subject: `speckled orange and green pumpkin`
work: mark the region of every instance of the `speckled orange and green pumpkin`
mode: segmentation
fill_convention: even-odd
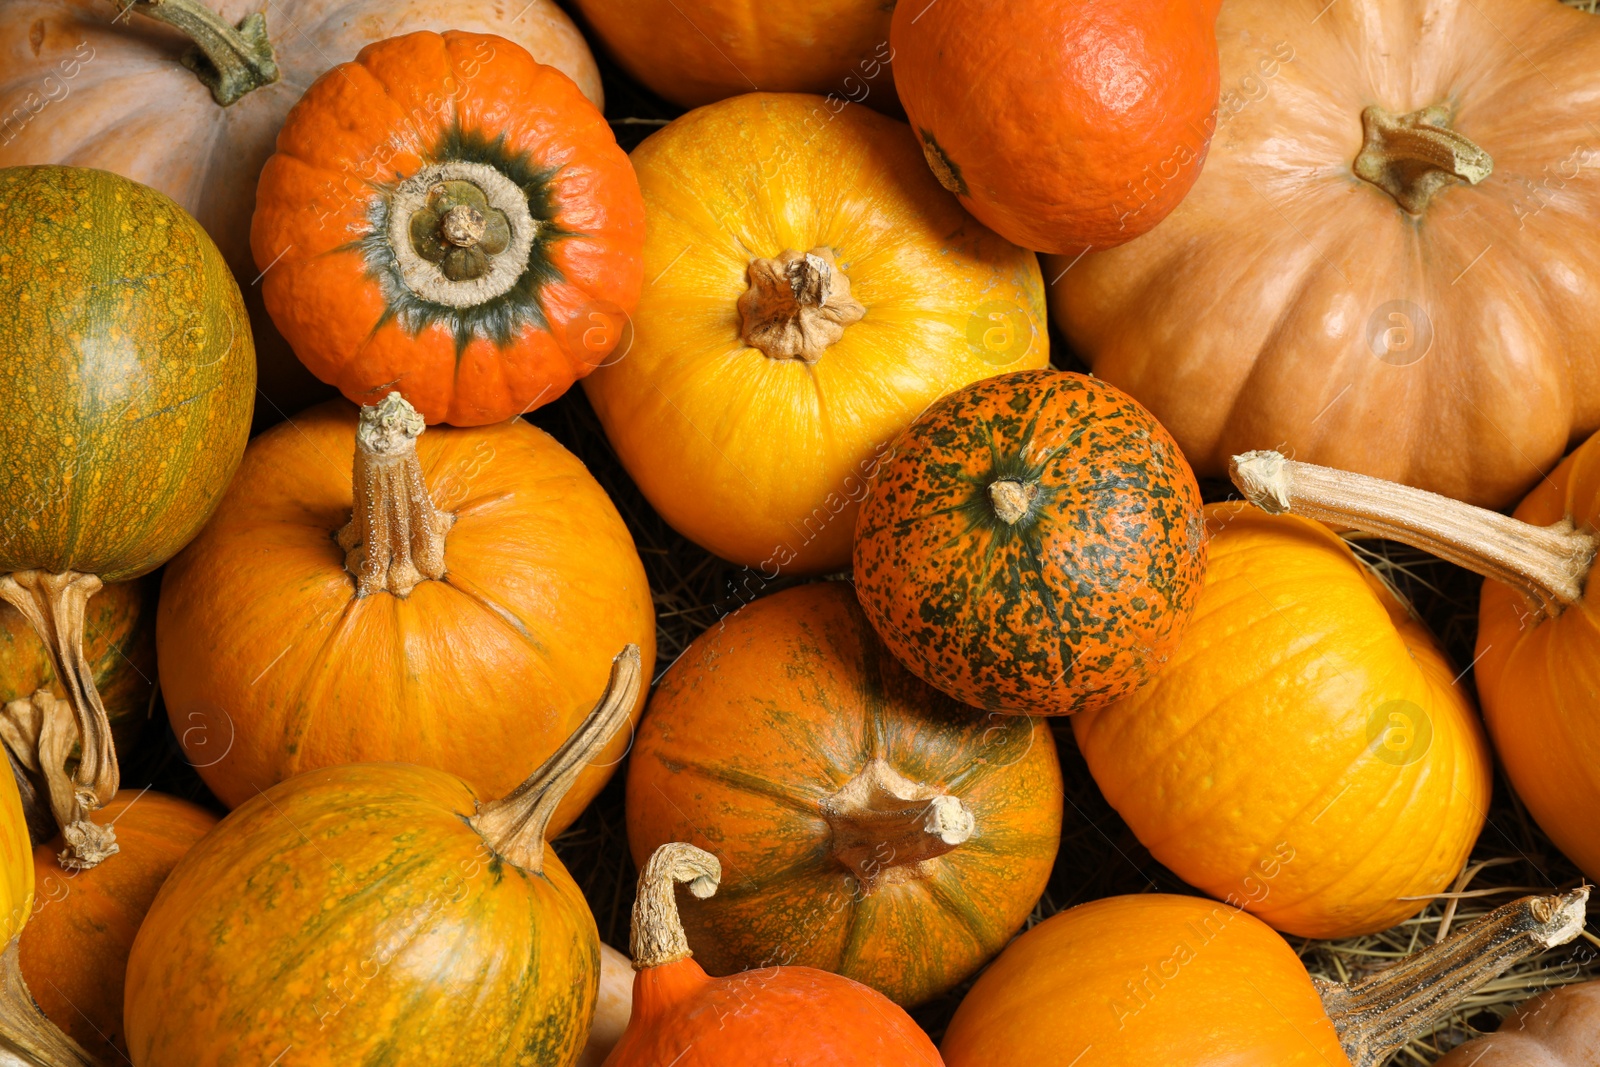
[[[902,1004],[921,1003],[961,982],[998,951],[1025,922],[1047,881],[1059,843],[1062,803],[1060,770],[1050,730],[1045,721],[979,712],[946,699],[904,670],[878,641],[845,582],[799,586],[750,603],[702,635],[668,671],[650,702],[631,755],[627,799],[628,838],[640,866],[664,842],[687,841],[714,854],[722,862],[723,885],[710,900],[682,896],[682,916],[696,960],[713,976],[780,963],[823,968],[871,986]],[[950,834],[934,837],[935,818]]]
[[[157,674],[154,638],[156,588],[153,581],[135,581],[108,585],[88,601],[84,631],[84,652],[92,667],[94,682],[108,713],[116,745],[120,751],[135,741],[148,717]],[[50,689],[59,700],[68,698],[56,676],[47,650],[23,615],[10,605],[0,601],[0,705],[27,698],[40,688]]]
[[[1066,714],[1108,703],[1137,689],[1172,653],[1198,595],[1205,571],[1204,527],[1198,486],[1186,461],[1167,431],[1131,397],[1089,376],[1052,370],[1015,372],[973,384],[932,406],[896,440],[861,509],[854,552],[854,577],[863,608],[887,646],[919,677],[961,701],[991,710],[1037,714]]]
[[[241,456],[249,427],[256,379],[250,328],[237,285],[209,236],[165,195],[104,171],[50,166],[0,169],[0,405],[8,414],[0,423],[1,573],[24,570],[91,572],[108,583],[136,577],[158,567],[192,537],[210,514]]]

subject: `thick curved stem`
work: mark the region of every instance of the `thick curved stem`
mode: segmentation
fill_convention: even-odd
[[[1353,164],[1353,173],[1387,192],[1410,214],[1421,216],[1433,196],[1446,186],[1460,181],[1475,185],[1491,175],[1494,161],[1480,146],[1448,126],[1452,117],[1447,107],[1433,106],[1400,116],[1373,105],[1362,112],[1365,141]]]
[[[842,336],[846,327],[864,317],[867,309],[851,296],[849,280],[839,268],[830,248],[820,247],[804,254],[790,249],[773,259],[753,259],[748,268],[749,289],[737,301],[744,342],[774,359],[796,359],[813,364]]]
[[[495,852],[520,869],[535,872],[542,871],[547,827],[556,809],[571,788],[582,769],[597,757],[620,727],[628,721],[640,695],[642,670],[639,647],[630,644],[614,658],[606,690],[585,721],[540,768],[508,796],[480,806],[470,822]]]
[[[377,404],[361,408],[354,465],[354,506],[350,522],[336,534],[337,542],[346,552],[346,568],[356,579],[358,597],[384,590],[404,599],[420,581],[441,579],[445,573],[445,539],[455,516],[434,509],[416,451],[416,438],[425,430],[425,421],[399,393],[390,393]]]
[[[99,1067],[99,1063],[44,1015],[32,998],[21,973],[18,941],[14,938],[0,956],[0,1065],[21,1064],[31,1067]]]
[[[1575,528],[1570,519],[1542,528],[1435,494],[1367,476],[1290,460],[1275,452],[1259,451],[1232,457],[1229,475],[1248,500],[1269,513],[1289,512],[1409,544],[1520,591],[1536,611],[1553,617],[1580,599],[1600,545],[1600,538]]]
[[[1345,985],[1317,980],[1319,993],[1353,1067],[1375,1067],[1414,1038],[1426,1032],[1459,1001],[1522,960],[1575,939],[1584,929],[1588,886],[1560,895],[1521,898],[1492,912],[1439,944],[1427,947],[1374,974]]]
[[[181,60],[211,91],[216,102],[226,108],[253,90],[278,81],[280,74],[266,29],[265,16],[259,12],[249,16],[236,27],[231,26],[201,0],[117,0],[122,13],[137,12],[176,29],[192,41],[195,47]]]
[[[822,813],[831,825],[833,856],[855,875],[863,890],[869,893],[884,884],[894,884],[919,875],[923,863],[953,850],[972,837],[976,829],[975,816],[960,799],[909,780],[880,759],[875,759],[837,792],[822,802]]]
[[[661,966],[692,956],[676,905],[675,888],[678,883],[687,883],[690,892],[699,899],[711,898],[720,883],[721,867],[716,857],[698,847],[682,842],[668,842],[657,848],[641,871],[633,910],[630,947],[635,971]]]
[[[31,701],[38,716],[27,735],[32,742],[32,753],[17,752],[19,760],[45,777],[53,813],[67,847],[61,858],[64,867],[89,868],[117,851],[113,830],[90,822],[89,812],[112,800],[119,786],[119,771],[108,717],[95,686],[93,671],[82,650],[87,600],[102,587],[98,576],[69,571],[57,575],[39,571],[19,571],[0,578],[0,598],[17,608],[30,623],[49,652],[58,682],[68,695],[65,702],[57,701],[47,692]],[[76,744],[80,750],[77,767],[71,774],[66,766]]]

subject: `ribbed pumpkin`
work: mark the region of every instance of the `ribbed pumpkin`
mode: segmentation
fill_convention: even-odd
[[[0,19],[0,165],[67,163],[110,170],[166,193],[197,218],[216,242],[244,290],[253,325],[260,368],[258,424],[271,424],[333,393],[306,372],[274,328],[253,282],[259,272],[250,254],[249,231],[259,177],[289,109],[316,77],[335,64],[353,59],[364,45],[412,30],[451,28],[505,36],[574,79],[598,108],[603,103],[599,73],[579,31],[552,0],[526,0],[512,8],[501,0],[344,0],[145,0],[6,0]],[[187,59],[192,49],[205,57],[202,63]]]
[[[817,96],[752,94],[699,109],[651,136],[632,154],[646,202],[645,286],[626,354],[585,380],[585,389],[622,461],[651,503],[677,530],[719,555],[759,571],[763,577],[837,570],[847,566],[858,505],[892,438],[939,396],[1003,370],[1044,367],[1048,352],[1037,258],[988,231],[951,200],[921,166],[914,137],[904,125],[858,106],[832,110]]]
[[[838,98],[895,108],[888,29],[893,5],[882,0],[812,0],[799,4],[774,4],[761,0],[704,0],[688,5],[668,0],[576,0],[576,6],[591,29],[628,73],[656,93],[677,104],[692,108],[751,91],[830,93]]]
[[[1273,511],[1287,510],[1410,543],[1486,576],[1480,603],[1475,675],[1490,738],[1511,782],[1542,830],[1592,879],[1600,873],[1600,733],[1600,582],[1594,579],[1597,551],[1600,547],[1600,436],[1590,438],[1546,477],[1509,518],[1432,494],[1370,478],[1283,459],[1278,453],[1254,453],[1235,458],[1235,480],[1250,499]]]
[[[1031,1067],[1122,1067],[1157,1063],[1167,1067],[1376,1067],[1469,994],[1515,963],[1580,935],[1588,887],[1561,896],[1529,897],[1506,905],[1447,939],[1345,986],[1310,977],[1283,938],[1247,913],[1202,899],[1156,894],[1105,898],[1056,914],[1023,935],[980,977],[952,1018],[941,1047],[949,1067],[1027,1064]]]
[[[1493,780],[1490,757],[1468,693],[1429,633],[1338,537],[1319,524],[1290,516],[1272,517],[1235,501],[1206,508],[1210,537],[1208,576],[1187,630],[1168,664],[1151,684],[1117,704],[1083,713],[1072,720],[1080,748],[1102,792],[1152,854],[1188,883],[1250,911],[1279,930],[1310,937],[1338,938],[1385,929],[1423,909],[1428,894],[1443,892],[1458,874],[1483,824]]]
[[[1061,779],[1051,732],[1042,720],[982,714],[941,696],[907,673],[881,645],[843,582],[792,588],[748,605],[699,637],[664,676],[652,700],[631,754],[627,803],[629,843],[638,865],[666,842],[686,839],[716,854],[730,881],[715,898],[687,903],[685,925],[702,963],[715,975],[779,963],[819,967],[865,983],[902,1004],[916,1004],[955,986],[995,954],[1025,922],[1047,881],[1057,851],[1062,816]]]
[[[555,756],[506,798],[488,802],[467,782],[440,771],[402,764],[354,764],[310,772],[268,790],[230,815],[182,860],[162,888],[135,941],[127,973],[126,1026],[134,1067],[209,1067],[278,1061],[285,1067],[349,1064],[569,1067],[578,1059],[594,1013],[600,962],[596,926],[579,888],[545,841],[551,815],[580,770],[626,722],[643,684],[637,647],[618,655],[604,698]]]
[[[1496,1033],[1465,1043],[1437,1062],[1436,1067],[1593,1067],[1600,1062],[1600,981],[1591,981],[1548,991],[1517,1006],[1501,1023]]]
[[[183,855],[217,823],[215,816],[193,804],[149,790],[124,791],[92,816],[97,823],[115,823],[119,848],[117,859],[85,871],[63,868],[55,857],[62,843],[57,841],[34,848],[35,912],[19,938],[22,975],[44,1013],[89,1052],[107,1064],[127,1061],[123,1024],[124,976],[136,933],[163,882]]]
[[[442,768],[495,795],[515,787],[526,768],[549,757],[585,716],[610,667],[607,648],[636,643],[654,660],[653,608],[642,565],[619,514],[579,461],[548,436],[520,419],[478,429],[423,428],[421,419],[396,393],[360,414],[343,401],[330,402],[256,438],[213,523],[166,570],[156,635],[163,694],[174,731],[213,793],[232,807],[298,772],[355,761],[398,760]],[[579,778],[552,824],[564,828],[608,779],[629,741],[624,733]]]
[[[710,978],[694,960],[676,908],[675,884],[687,882],[692,895],[703,900],[717,891],[722,869],[713,855],[686,843],[666,843],[656,850],[642,869],[633,913],[632,950],[636,970],[633,1015],[622,1038],[605,1063],[607,1067],[755,1067],[775,1064],[812,1067],[943,1067],[935,1047],[907,1014],[874,990],[835,974],[805,966],[778,964],[724,978]]]
[[[890,650],[917,675],[958,700],[991,710],[1049,715],[1102,706],[1136,690],[1171,655],[1199,592],[1206,560],[1198,487],[1186,462],[1166,431],[1132,398],[1091,378],[1066,371],[1021,371],[974,384],[933,405],[896,440],[861,509],[854,548],[854,576],[862,606]]]
[[[640,290],[643,213],[636,178],[603,117],[564,73],[536,62],[522,47],[497,35],[416,32],[369,45],[356,58],[323,74],[289,114],[259,184],[250,240],[271,318],[308,368],[358,403],[374,403],[390,390],[401,390],[430,421],[474,426],[502,421],[556,398],[609,354],[621,332],[596,328],[591,319],[616,322],[633,311]]]
[[[86,811],[109,801],[117,789],[116,762],[107,720],[82,643],[88,599],[104,583],[131,580],[158,567],[195,535],[217,503],[240,458],[248,431],[255,376],[249,325],[236,284],[206,233],[172,201],[155,191],[103,171],[61,167],[0,169],[0,232],[6,235],[6,257],[0,270],[0,405],[20,415],[0,422],[0,496],[12,513],[0,550],[0,597],[25,615],[51,652],[53,669],[69,698],[44,724],[40,742],[52,809],[76,858],[89,865],[114,849],[113,835],[87,821]],[[81,737],[83,758],[70,776],[64,762]]]

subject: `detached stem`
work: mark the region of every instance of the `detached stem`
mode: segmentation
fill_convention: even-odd
[[[639,647],[631,644],[615,657],[605,693],[584,722],[540,768],[508,796],[479,806],[478,811],[469,821],[495,852],[520,869],[537,873],[542,871],[547,828],[554,813],[584,767],[597,757],[620,727],[628,721],[641,689],[641,667]]]
[[[1580,599],[1600,545],[1600,538],[1576,528],[1570,518],[1548,527],[1539,527],[1435,494],[1366,476],[1286,459],[1277,452],[1259,451],[1235,456],[1229,466],[1232,480],[1250,502],[1270,513],[1289,512],[1409,544],[1520,591],[1536,611],[1553,617]]]
[[[774,258],[757,258],[748,267],[749,289],[737,300],[744,342],[774,359],[796,359],[815,364],[826,350],[841,338],[846,327],[864,317],[867,309],[851,296],[849,280],[838,267],[831,249],[820,247],[805,253],[789,250]]]
[[[247,17],[236,27],[230,25],[201,0],[116,0],[122,13],[134,11],[179,30],[194,43],[194,49],[181,60],[211,91],[216,102],[226,108],[253,90],[278,81],[280,74],[266,29],[264,15],[258,12]]]
[[[700,900],[714,895],[720,881],[721,867],[716,857],[698,847],[682,842],[668,842],[657,848],[646,863],[639,876],[636,900],[633,907],[630,948],[635,971],[661,966],[692,956],[676,905],[675,888],[678,883],[688,883],[689,891]]]
[[[19,941],[14,938],[0,956],[0,1064],[19,1062],[34,1067],[101,1067],[98,1062],[45,1016],[34,1001],[22,976],[19,960]]]
[[[82,649],[87,600],[103,586],[97,576],[68,570],[58,575],[32,569],[0,577],[0,597],[24,614],[48,651],[57,679],[68,697],[64,703],[47,694],[36,694],[31,708],[38,715],[27,735],[33,751],[15,752],[20,762],[45,776],[52,810],[67,847],[60,857],[64,867],[89,868],[118,851],[113,830],[90,822],[89,812],[112,800],[119,786],[119,771],[108,717],[95,685],[92,668]],[[69,774],[66,765],[76,743],[81,751],[76,772]],[[22,711],[8,706],[8,718]]]
[[[1516,963],[1574,939],[1583,931],[1588,886],[1557,896],[1526,897],[1503,906],[1440,943],[1421,950],[1380,971],[1346,985],[1317,981],[1322,1001],[1353,1067],[1375,1067],[1411,1040],[1427,1031],[1454,1005]]]
[[[1475,185],[1493,173],[1493,158],[1473,141],[1448,126],[1452,117],[1448,108],[1436,105],[1401,116],[1372,105],[1362,112],[1365,142],[1352,167],[1354,174],[1388,192],[1405,211],[1421,216],[1433,196],[1446,186],[1460,181]]]
[[[892,884],[916,876],[922,863],[954,850],[972,837],[976,829],[975,816],[960,799],[909,780],[880,759],[875,759],[837,792],[822,802],[822,813],[832,828],[833,856],[856,876],[864,891],[871,892],[881,884]]]

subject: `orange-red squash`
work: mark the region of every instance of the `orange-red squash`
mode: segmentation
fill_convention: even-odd
[[[416,32],[373,44],[318,79],[291,111],[262,173],[250,237],[267,308],[302,362],[357,403],[374,403],[392,389],[404,393],[429,421],[477,426],[502,421],[556,398],[609,354],[619,334],[596,334],[589,317],[632,313],[642,280],[643,208],[635,175],[602,116],[567,76],[501,36],[453,32]]]
[[[713,852],[730,873],[730,885],[713,899],[688,902],[684,915],[691,942],[709,971],[720,975],[778,962],[821,967],[867,984],[903,1004],[920,1003],[962,981],[998,951],[1026,920],[1044,887],[1057,851],[1062,814],[1061,776],[1050,731],[1044,721],[981,713],[945,698],[907,673],[878,641],[845,583],[803,585],[750,603],[698,638],[660,681],[631,753],[627,802],[629,844],[639,865],[664,843],[685,839]]]
[[[1092,377],[1053,370],[1020,371],[975,383],[932,406],[895,440],[860,511],[854,549],[854,578],[865,612],[889,648],[915,674],[958,700],[991,710],[1047,715],[1098,707],[1137,690],[1169,657],[1200,591],[1205,558],[1199,488],[1170,435],[1135,401]]]
[[[684,881],[694,897],[707,898],[716,892],[723,870],[715,857],[687,843],[665,843],[653,853],[641,871],[633,917],[632,952],[635,967],[634,1010],[626,1031],[605,1063],[607,1067],[759,1067],[779,1063],[795,1067],[940,1067],[941,1059],[929,1039],[901,1009],[870,988],[834,974],[804,966],[773,965],[724,978],[709,978],[695,961],[676,911],[675,886]]]
[[[394,394],[360,416],[342,400],[322,406],[257,438],[211,525],[165,572],[157,631],[158,656],[167,714],[188,758],[222,802],[234,807],[297,772],[362,760],[401,760],[442,768],[495,795],[515,787],[525,768],[548,758],[585,716],[610,667],[606,649],[636,643],[653,660],[654,611],[642,566],[621,516],[579,461],[548,436],[520,419],[478,429],[430,429]],[[552,823],[565,828],[611,774],[629,742],[622,735],[580,777]]]
[[[1600,981],[1590,981],[1545,992],[1520,1004],[1501,1023],[1496,1033],[1465,1043],[1437,1062],[1436,1067],[1593,1067],[1600,1062]]]

